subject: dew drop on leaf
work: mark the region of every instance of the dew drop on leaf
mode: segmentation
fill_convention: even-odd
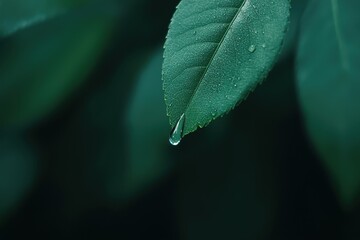
[[[255,45],[252,45],[248,48],[249,52],[253,53],[254,51],[255,53],[256,47]]]
[[[173,129],[170,134],[169,140],[170,144],[174,145],[175,146],[179,144],[183,136],[183,132],[185,121],[185,116],[183,113]]]

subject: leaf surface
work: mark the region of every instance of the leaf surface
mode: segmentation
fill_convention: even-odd
[[[336,0],[318,0],[310,2],[303,18],[300,40],[297,55],[297,85],[303,112],[309,135],[319,154],[332,175],[336,188],[343,203],[348,206],[359,196],[360,184],[360,111],[359,105],[360,101],[360,69],[358,65],[360,61],[360,17],[358,13],[360,2],[349,0],[340,1]]]
[[[194,131],[199,127],[203,127],[216,118],[223,115],[235,107],[237,103],[245,99],[249,93],[254,90],[272,67],[281,47],[287,25],[289,12],[289,0],[268,1],[264,0],[226,0],[222,1],[212,0],[183,0],[179,5],[171,23],[165,46],[163,69],[163,85],[168,115],[170,119],[170,125],[174,128],[182,115],[184,122],[182,136]]]

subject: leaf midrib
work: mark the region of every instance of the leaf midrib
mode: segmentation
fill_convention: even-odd
[[[202,75],[201,76],[197,85],[187,104],[187,105],[184,110],[184,112],[185,114],[189,106],[197,92],[199,88],[201,83],[205,77],[208,70],[216,56],[221,46],[229,32],[235,21],[239,15],[242,10],[242,9],[248,0],[244,0],[233,18],[230,22],[222,37],[217,46],[206,67]]]

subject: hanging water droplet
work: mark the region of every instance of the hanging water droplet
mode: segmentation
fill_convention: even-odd
[[[234,84],[234,87],[237,87],[237,84]]]
[[[256,46],[255,45],[251,45],[248,49],[248,51],[252,53],[255,52],[256,48]]]
[[[196,35],[197,33],[197,31],[193,31],[193,35]]]
[[[169,140],[170,144],[174,145],[175,146],[179,144],[183,136],[183,132],[185,121],[185,116],[183,113],[173,129],[170,134]]]
[[[263,48],[266,48],[266,44],[264,42],[262,45]]]

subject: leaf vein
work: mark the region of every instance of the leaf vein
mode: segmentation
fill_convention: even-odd
[[[206,68],[206,66],[202,66],[201,65],[197,66],[194,66],[188,67],[183,70],[177,75],[172,79],[175,80],[179,77],[186,71],[193,69]]]
[[[200,14],[203,14],[211,11],[226,10],[238,10],[238,7],[217,7],[219,8],[214,8],[206,9],[202,11],[194,13],[184,18],[183,21],[185,21],[192,17],[199,17]]]
[[[198,26],[197,26],[193,28],[186,30],[186,31],[174,36],[173,38],[178,38],[192,31],[196,31],[203,28],[213,25],[229,25],[229,23],[221,22],[212,22],[204,25]]]
[[[241,13],[242,9],[248,0],[244,0],[233,18],[227,28],[222,38],[219,42],[218,45],[210,59],[202,75],[199,80],[198,84],[188,102],[186,108],[185,106],[184,112],[186,112],[196,93],[197,92],[200,85],[206,75],[207,72],[213,61],[219,50],[221,46],[221,44],[224,40],[229,32],[231,27],[239,15]]]
[[[184,46],[182,47],[171,55],[169,58],[170,59],[172,59],[175,55],[180,53],[180,52],[185,50],[191,47],[198,46],[196,45],[212,44],[216,45],[219,43],[217,42],[208,41],[204,41],[202,42],[196,43],[192,43]]]

